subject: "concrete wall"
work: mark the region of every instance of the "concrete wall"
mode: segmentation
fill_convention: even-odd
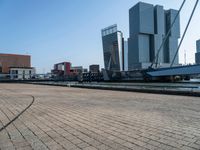
[[[178,39],[175,37],[169,37],[169,42],[168,40],[169,44],[168,42],[169,47],[168,45],[169,53],[169,62],[167,63],[171,63],[174,57],[177,50],[178,44]],[[174,64],[177,65],[178,63],[178,56],[179,58],[178,53],[175,59]]]
[[[197,52],[200,52],[200,41],[199,39],[196,43],[196,46]]]
[[[199,52],[195,54],[195,60],[196,64],[200,64],[200,52]]]
[[[128,71],[128,41],[124,41],[124,70],[127,71]]]
[[[150,61],[152,62],[154,58],[157,54],[158,50],[160,47],[162,43],[163,39],[163,35],[159,34],[154,34],[151,38],[151,49],[152,49],[150,53]],[[162,47],[159,53],[158,59],[158,63],[164,63],[164,50]]]
[[[139,62],[139,50],[138,39],[133,37],[130,37],[128,40],[128,66],[129,70],[133,70],[134,68],[133,64],[134,66],[134,64]]]
[[[195,55],[195,60],[196,64],[200,64],[200,40],[197,40],[196,43],[196,49],[197,53]]]
[[[155,34],[162,35],[166,34],[165,33],[165,15],[164,11],[163,6],[156,5],[154,9],[154,15],[155,23],[154,21],[155,25],[154,27],[155,33]]]
[[[169,9],[171,10],[166,11],[166,34],[167,32],[170,28],[170,27],[172,24],[174,20],[176,15],[177,15],[178,11],[173,9]],[[172,28],[170,34],[171,38],[172,37],[180,38],[180,15],[175,22],[175,23]]]
[[[11,54],[0,54],[0,66],[2,66],[2,73],[9,73],[9,68],[12,67],[31,67],[31,56],[27,55],[23,55]]]
[[[129,16],[130,32],[130,36],[136,34],[140,33],[147,34],[154,34],[154,9],[153,5],[141,2],[137,4],[129,10]]]
[[[150,62],[150,36],[145,34],[139,34],[138,37],[138,44],[137,42],[139,49],[139,62],[143,62],[146,63]]]

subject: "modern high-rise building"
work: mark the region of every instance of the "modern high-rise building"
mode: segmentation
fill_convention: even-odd
[[[128,41],[124,41],[124,71],[128,71]]]
[[[141,2],[138,3],[129,10],[129,23],[130,29],[128,43],[128,62],[129,70],[145,68],[148,68],[154,60],[158,50],[162,43],[163,39],[169,30],[172,23],[178,11],[172,9],[168,10],[164,10],[163,6],[158,6],[160,5],[154,6],[154,5]],[[178,17],[171,31],[166,43],[161,50],[159,54],[158,61],[159,64],[168,64],[168,65],[172,62],[173,58],[178,46],[178,40],[180,37],[180,18]],[[175,64],[178,64],[178,55],[175,60]]]
[[[123,71],[124,69],[124,40],[122,32],[117,30],[117,25],[113,25],[101,30],[102,31],[102,41],[103,47],[104,61],[104,65],[106,70],[115,71]]]
[[[197,52],[196,52],[195,56],[196,64],[200,64],[200,41],[199,39],[196,43]]]

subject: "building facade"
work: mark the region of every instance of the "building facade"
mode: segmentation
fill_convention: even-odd
[[[195,55],[195,60],[196,64],[200,64],[200,41],[199,39],[196,43],[196,47],[197,51]]]
[[[54,69],[52,71],[53,74],[59,76],[65,76],[70,75],[71,63],[69,62],[60,62],[62,63],[58,63],[54,65]]]
[[[158,6],[160,5],[154,6],[154,5],[141,2],[138,3],[129,10],[129,27],[130,27],[128,43],[128,64],[129,70],[148,68],[154,60],[158,50],[162,43],[163,39],[169,30],[172,23],[178,11],[172,9],[168,10],[164,10],[163,6]],[[159,64],[169,64],[172,62],[173,58],[178,46],[178,40],[180,37],[180,18],[178,17],[171,31],[166,43],[161,50],[159,54],[158,61]],[[175,60],[175,64],[178,64],[178,55]]]
[[[10,68],[13,67],[20,67],[18,68],[23,67],[21,68],[26,67],[31,67],[31,57],[30,55],[26,55],[10,54],[0,54],[0,73],[3,74],[9,74]]]
[[[10,70],[10,78],[13,79],[19,79],[23,80],[26,79],[24,80],[28,79],[32,79],[35,75],[35,68],[29,67],[11,67]]]
[[[128,41],[124,41],[124,71],[128,71]]]
[[[81,66],[71,66],[73,65],[69,62],[60,62],[62,63],[58,63],[54,65],[54,69],[52,70],[51,71],[52,75],[53,73],[54,78],[60,79],[73,80],[77,80],[79,74],[80,75],[82,72],[87,71]]]
[[[93,64],[95,65],[90,65],[89,67],[89,71],[92,73],[96,73],[100,72],[100,67],[101,66],[97,65]]]
[[[123,71],[124,69],[124,40],[122,32],[117,30],[117,25],[112,25],[102,30],[102,39],[103,49],[104,61],[104,65],[106,70],[115,71]]]

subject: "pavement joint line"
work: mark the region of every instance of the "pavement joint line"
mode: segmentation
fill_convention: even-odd
[[[23,110],[17,115],[12,119],[10,120],[11,119],[9,118],[8,118],[10,121],[6,124],[4,125],[0,128],[0,132],[5,129],[17,119],[26,111],[31,107],[35,100],[35,97],[31,95],[29,96],[32,97],[32,100],[30,104]]]
[[[199,117],[200,113],[199,108],[200,103],[199,98],[178,96],[150,94],[135,92],[118,92],[107,90],[94,90],[78,88],[71,88],[21,84],[9,84],[11,85],[0,84],[0,111],[6,112],[7,118],[3,113],[0,113],[0,128],[1,126],[1,121],[4,126],[8,121],[7,116],[11,119],[20,112],[29,104],[31,99],[26,97],[19,96],[25,94],[34,95],[37,100],[37,102],[7,128],[0,133],[0,149],[39,149],[43,148],[52,150],[57,149],[94,149],[103,150],[114,149],[118,150],[141,149],[161,149],[165,150],[170,149],[188,149],[195,150],[200,149],[200,136]],[[9,94],[14,91],[17,94]],[[8,90],[1,90],[5,88]]]

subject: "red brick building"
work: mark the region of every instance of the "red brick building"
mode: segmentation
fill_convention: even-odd
[[[31,67],[31,57],[30,55],[26,55],[10,54],[4,54],[0,53],[0,73],[3,73],[8,74],[10,69],[10,67]]]

